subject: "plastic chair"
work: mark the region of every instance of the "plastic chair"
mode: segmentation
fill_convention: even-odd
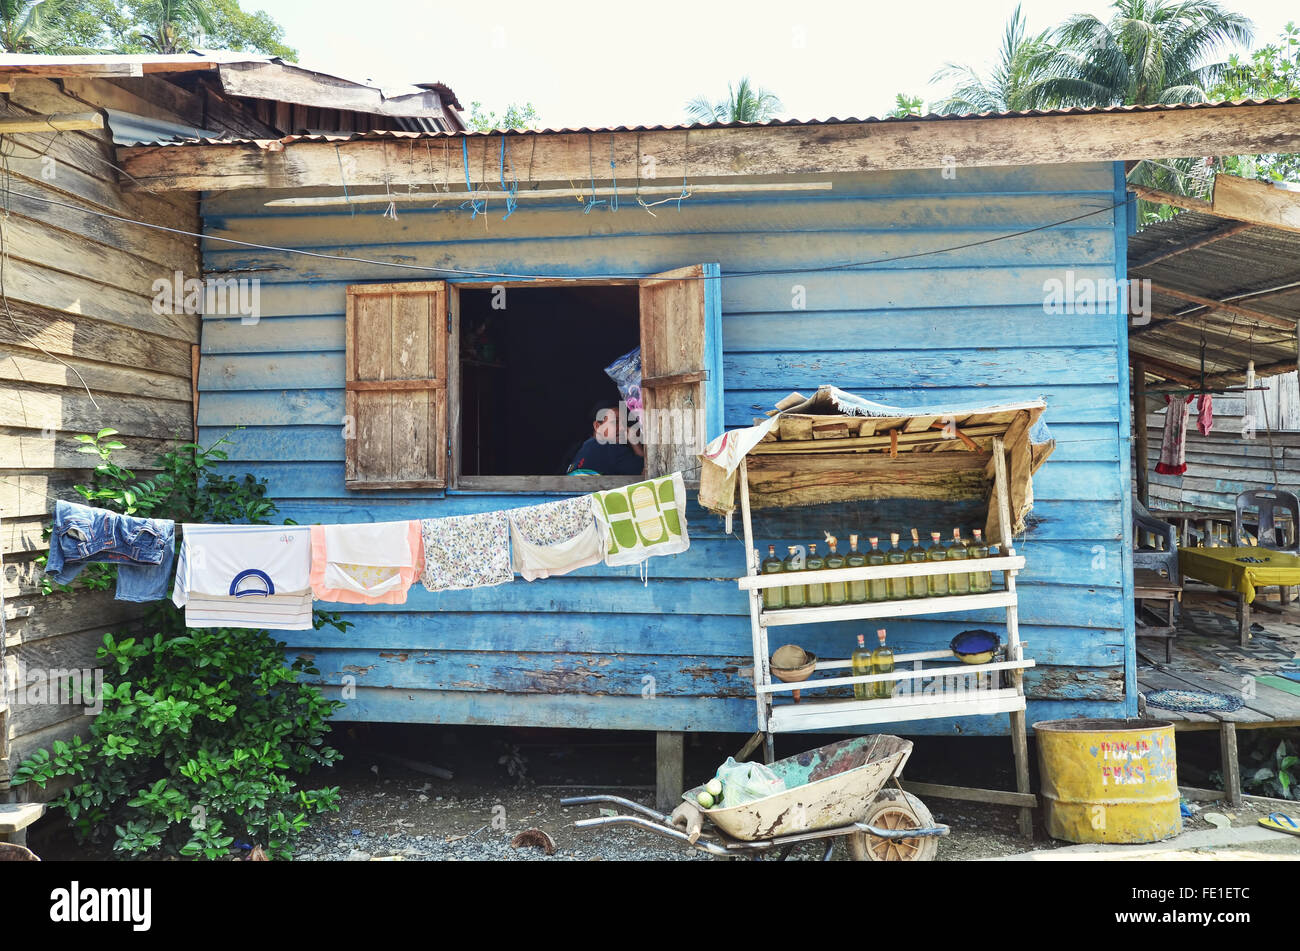
[[[1237,495],[1232,540],[1233,547],[1243,545],[1244,531],[1243,517],[1248,509],[1256,509],[1258,513],[1256,537],[1258,546],[1277,551],[1300,553],[1300,545],[1295,534],[1300,526],[1300,501],[1294,493],[1283,490],[1248,490]],[[1275,517],[1280,512],[1289,513],[1291,535],[1287,535]]]
[[[1133,558],[1136,635],[1142,637],[1159,637],[1165,640],[1166,663],[1170,661],[1172,640],[1176,634],[1179,622],[1179,604],[1182,593],[1182,578],[1178,563],[1177,534],[1174,526],[1156,518],[1138,501],[1133,501],[1133,521],[1134,535]],[[1156,614],[1152,604],[1157,601],[1165,603],[1166,618]]]

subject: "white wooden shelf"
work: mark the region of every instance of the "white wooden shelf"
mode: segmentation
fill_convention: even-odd
[[[940,575],[985,573],[1024,570],[1025,557],[1012,554],[979,559],[969,559],[952,562],[942,561],[914,562],[850,568],[748,575],[737,580],[740,590],[753,590],[842,581],[873,580]]]
[[[1024,711],[1025,697],[1016,688],[999,688],[992,690],[867,700],[833,699],[806,699],[800,702],[773,706],[768,719],[768,731],[774,733],[853,727],[860,725],[898,722],[930,718],[986,715]]]
[[[1025,568],[1025,559],[1008,548],[991,557],[902,563],[811,571],[761,573],[761,559],[754,547],[747,467],[743,461],[739,469],[739,484],[746,550],[746,575],[736,582],[749,598],[755,664],[753,674],[760,732],[770,734],[938,718],[1023,712],[1026,708],[1022,676],[1035,662],[1024,658],[1018,632],[1016,574]],[[983,664],[963,664],[949,651],[928,651],[897,654],[892,673],[825,677],[793,683],[774,681],[770,671],[768,629],[785,626],[859,620],[943,615],[982,610],[998,610],[1006,612],[1006,635],[1003,659]],[[1001,575],[1002,584],[989,592],[809,607],[768,609],[763,604],[763,591],[814,584],[840,583],[983,573]],[[807,696],[817,691],[884,682],[893,684],[893,697],[867,699]],[[995,437],[995,495],[1002,526],[1010,524],[1002,439]],[[851,660],[819,661],[814,672],[851,669]],[[784,702],[793,691],[799,691],[799,701]],[[1009,686],[1002,686],[1003,673],[1009,674]]]
[[[1036,666],[1033,659],[991,662],[984,664],[967,664],[959,662],[949,651],[947,658],[957,663],[945,665],[925,667],[918,660],[912,669],[898,669],[898,658],[895,659],[895,669],[893,673],[831,678],[788,683],[778,682],[768,683],[757,688],[760,692],[775,693],[809,689],[825,689],[862,683],[894,682],[901,683],[936,678],[965,679],[985,673],[998,672],[1005,670],[1021,670]],[[852,661],[835,662],[837,666],[850,666]],[[820,662],[815,669],[821,669]]]
[[[879,602],[811,607],[761,610],[759,623],[768,627],[860,619],[942,614],[992,608],[1004,608],[1016,604],[1015,592],[997,591],[985,594],[971,595],[954,595]]]

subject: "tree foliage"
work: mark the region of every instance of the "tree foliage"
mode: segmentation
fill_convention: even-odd
[[[948,63],[935,74],[932,82],[952,81],[954,85],[949,95],[935,104],[935,111],[944,114],[1020,111],[1038,108],[1049,103],[1041,85],[1046,76],[1044,64],[1051,49],[1048,30],[1031,36],[1028,31],[1027,21],[1018,4],[1008,21],[999,50],[999,58],[992,72],[986,77],[970,66]]]
[[[474,101],[471,105],[470,112],[466,119],[466,124],[471,131],[483,132],[508,129],[537,129],[540,118],[532,102],[522,103],[512,103],[507,106],[503,115],[498,117],[496,113],[484,110],[482,102]]]
[[[763,122],[774,118],[782,108],[781,100],[773,93],[752,83],[748,77],[743,77],[737,82],[728,84],[727,97],[714,101],[703,95],[698,96],[687,103],[685,109],[692,122],[704,123],[741,121],[746,122]]]
[[[241,8],[239,0],[44,0],[39,43],[26,51],[49,53],[178,53],[194,48],[231,50],[277,56],[293,62],[298,52],[284,43],[284,29],[264,11],[249,12]],[[21,5],[20,0],[0,0],[0,4]]]
[[[921,115],[924,111],[924,98],[919,96],[911,96],[900,92],[895,95],[895,108],[885,114],[890,117],[901,118],[914,115]]]
[[[1278,40],[1253,51],[1247,60],[1232,54],[1220,80],[1210,92],[1213,100],[1230,100],[1300,97],[1300,29],[1293,22],[1287,24]],[[1222,163],[1226,171],[1243,177],[1294,182],[1300,182],[1300,153],[1248,155],[1226,157]]]
[[[1060,105],[1095,106],[1194,102],[1207,101],[1207,92],[1222,76],[1228,64],[1217,57],[1232,43],[1249,44],[1254,32],[1249,18],[1228,10],[1215,0],[1114,0],[1111,18],[1105,21],[1091,14],[1075,14],[1054,32],[1055,47],[1047,52],[1041,64],[1046,74],[1041,88],[1044,96]]]
[[[114,850],[132,857],[168,854],[215,859],[227,856],[240,842],[263,845],[271,857],[290,858],[293,841],[316,814],[338,810],[338,787],[300,790],[295,779],[315,766],[328,766],[340,757],[324,740],[339,702],[325,699],[319,689],[298,680],[320,672],[302,658],[286,663],[285,646],[258,629],[188,629],[182,612],[168,600],[152,604],[140,627],[106,634],[96,654],[105,671],[99,697],[82,681],[76,702],[101,706],[85,738],[78,736],[36,752],[13,773],[14,784],[31,782],[43,788],[64,776],[70,784],[50,805],[65,811],[78,841],[111,842]],[[221,440],[208,450],[188,443],[159,457],[159,473],[144,481],[112,460],[115,451],[125,448],[111,428],[80,437],[83,451],[100,457],[91,484],[75,486],[87,503],[124,514],[206,523],[268,523],[277,510],[265,496],[265,482],[246,476],[241,479],[214,472],[213,465],[226,459]],[[74,582],[78,590],[106,590],[115,584],[115,565],[91,563]],[[349,627],[338,615],[315,612],[315,626]]]

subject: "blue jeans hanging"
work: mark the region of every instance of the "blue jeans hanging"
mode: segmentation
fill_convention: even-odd
[[[159,600],[166,597],[174,555],[174,522],[121,515],[105,510],[60,500],[56,505],[46,572],[57,583],[68,584],[78,576],[85,565],[91,563],[110,563],[118,565],[115,599],[136,602]]]

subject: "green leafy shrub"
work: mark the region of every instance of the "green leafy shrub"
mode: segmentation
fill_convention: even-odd
[[[91,725],[88,738],[76,737],[34,754],[14,773],[14,783],[32,782],[43,788],[56,777],[72,777],[72,785],[50,804],[65,810],[78,841],[103,842],[112,834],[112,849],[125,855],[174,854],[215,859],[229,855],[238,840],[264,844],[268,856],[290,858],[293,841],[316,814],[338,809],[338,787],[300,791],[295,780],[316,765],[336,763],[340,754],[324,743],[332,714],[343,704],[325,699],[318,688],[297,682],[300,674],[319,674],[307,660],[286,661],[285,645],[259,629],[186,629],[182,611],[166,600],[149,606],[140,632],[107,633],[97,655],[105,669],[101,711]],[[82,450],[100,457],[91,484],[75,486],[88,503],[120,513],[193,522],[269,522],[278,510],[265,496],[265,480],[229,477],[213,471],[213,464],[226,459],[224,438],[207,449],[188,443],[160,456],[156,476],[144,481],[112,461],[113,452],[125,446],[106,428],[93,436],[81,436]],[[80,589],[107,589],[116,582],[113,565],[89,565],[72,586]],[[314,626],[350,627],[338,615],[317,611]]]
[[[1252,746],[1245,751],[1245,761],[1242,772],[1242,785],[1248,792],[1269,797],[1295,800],[1300,799],[1300,758],[1294,745],[1283,739],[1273,748],[1270,740],[1267,746],[1261,745],[1256,749]]]

